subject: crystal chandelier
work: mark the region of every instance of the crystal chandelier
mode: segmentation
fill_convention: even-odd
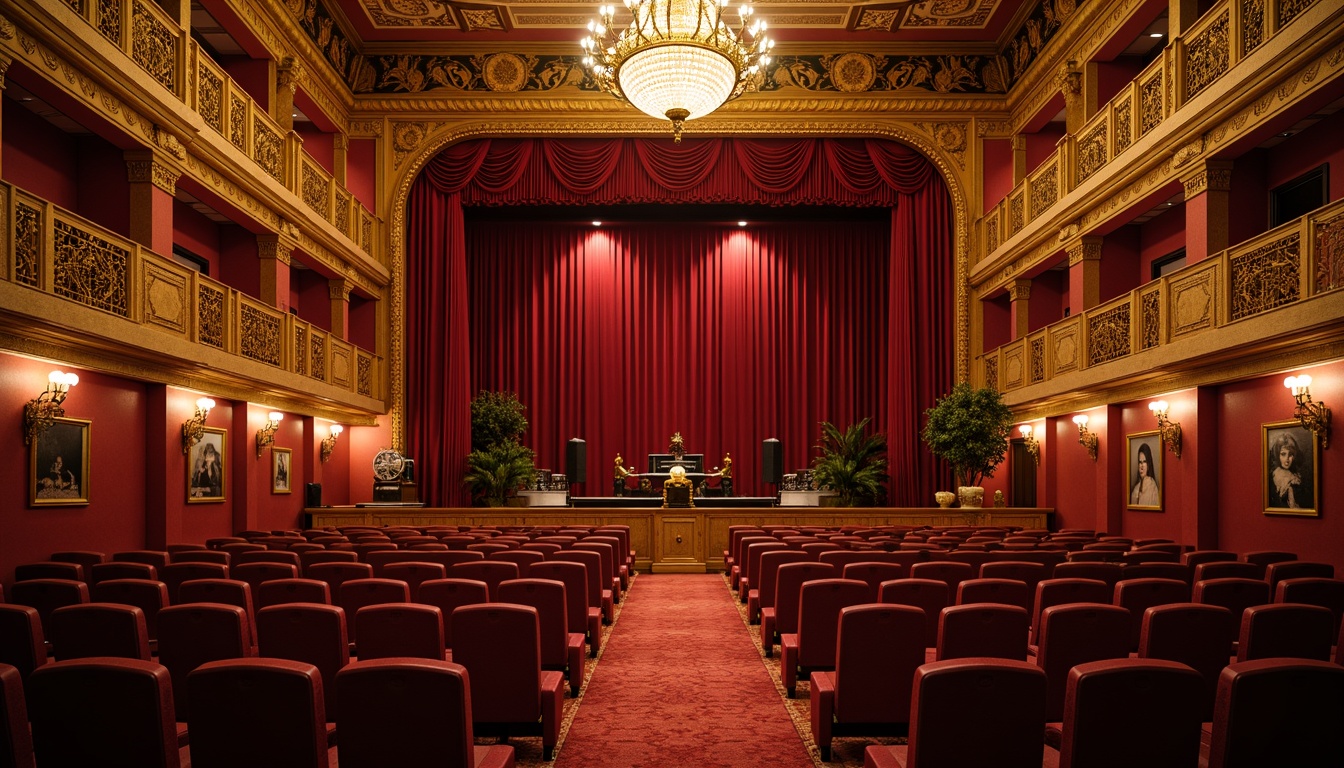
[[[750,22],[753,9],[749,3],[740,7],[741,26],[735,33],[721,17],[728,0],[624,0],[633,18],[628,27],[618,32],[613,26],[615,6],[599,6],[599,19],[588,23],[589,35],[580,42],[585,51],[584,63],[601,89],[627,101],[650,116],[672,121],[675,141],[679,142],[684,122],[705,115],[757,84],[770,63],[769,51],[775,43],[765,36],[765,21]]]

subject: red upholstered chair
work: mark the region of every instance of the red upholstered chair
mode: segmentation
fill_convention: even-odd
[[[1179,564],[1179,555],[1174,553],[1148,550],[1132,550],[1123,553],[1121,560],[1127,565],[1146,563],[1166,563]]]
[[[833,543],[829,541],[817,541],[819,542],[804,543],[799,548],[803,551],[808,553],[810,557],[819,562],[819,558],[821,554],[829,551],[845,551],[844,547],[837,543]]]
[[[176,768],[180,765],[172,686],[169,672],[160,664],[145,660],[103,657],[54,662],[34,672],[28,683],[28,710],[32,724],[32,743],[42,766],[132,766],[148,768]]]
[[[955,605],[967,605],[981,603],[994,603],[1021,607],[1030,616],[1033,593],[1026,583],[1015,579],[981,578],[963,581],[957,589]]]
[[[779,567],[785,563],[810,562],[809,556],[802,551],[790,549],[774,550],[762,553],[758,568],[757,587],[752,590],[754,597],[748,598],[749,623],[760,623],[763,610],[774,607],[778,572]],[[754,607],[756,616],[750,615]]]
[[[22,581],[38,579],[61,579],[87,582],[86,572],[82,566],[76,563],[52,561],[17,564],[14,569],[14,575],[15,581]]]
[[[1028,612],[1020,606],[985,603],[950,606],[942,610],[938,618],[938,639],[936,649],[936,660],[981,657],[1022,660],[1027,660]]]
[[[471,688],[465,668],[455,663],[417,659],[384,659],[352,663],[337,674],[333,684],[349,715],[340,726],[338,753],[341,768],[386,768],[390,766],[443,766],[447,768],[513,768],[515,750],[507,745],[474,746]]]
[[[905,576],[906,566],[900,563],[888,562],[861,562],[845,564],[841,573],[841,578],[862,581],[869,585],[869,593],[868,602],[879,602],[878,597],[881,584],[885,582],[900,579]]]
[[[827,578],[835,578],[840,574],[833,565],[812,562],[809,557],[808,561],[782,564],[777,570],[775,604],[772,608],[762,608],[761,639],[765,655],[770,658],[773,653],[773,646],[784,632],[796,633],[800,590],[802,585],[809,581]]]
[[[50,561],[80,564],[83,568],[86,581],[91,575],[90,569],[92,565],[106,562],[107,559],[105,553],[94,551],[69,550],[53,552],[49,558]]]
[[[327,549],[319,551],[300,552],[300,561],[303,578],[315,578],[310,571],[311,566],[323,563],[354,563],[358,561],[358,555],[352,551]]]
[[[256,590],[255,608],[259,610],[268,606],[295,603],[311,603],[327,605],[331,604],[330,586],[321,580],[298,578],[289,578],[264,581]]]
[[[1125,579],[1114,586],[1112,603],[1128,609],[1131,615],[1132,628],[1131,635],[1131,651],[1137,651],[1141,632],[1144,613],[1148,608],[1154,606],[1190,602],[1190,588],[1186,582],[1171,579],[1151,578]]]
[[[1160,659],[1182,663],[1199,672],[1203,681],[1199,712],[1201,721],[1211,720],[1218,678],[1223,668],[1227,665],[1237,631],[1237,624],[1228,610],[1224,607],[1191,603],[1177,603],[1151,607],[1145,611],[1138,653],[1139,658]]]
[[[300,554],[291,551],[268,549],[269,550],[243,552],[232,556],[230,565],[235,567],[246,564],[262,563],[285,564],[292,565],[297,568],[301,566]]]
[[[51,613],[47,634],[57,658],[63,660],[104,656],[151,661],[150,648],[143,611],[137,607],[113,603],[85,603],[57,608]]]
[[[22,679],[26,681],[33,670],[47,663],[48,657],[42,623],[37,610],[29,606],[10,604],[0,604],[0,663],[16,668]]]
[[[151,565],[156,568],[160,568],[169,564],[169,555],[166,551],[156,550],[133,550],[113,553],[110,560],[114,562],[133,562]]]
[[[227,552],[218,550],[200,549],[174,551],[170,553],[170,563],[187,562],[205,562],[230,565],[231,555]]]
[[[740,593],[740,580],[744,573],[746,566],[746,547],[753,543],[775,543],[777,539],[764,532],[754,532],[749,535],[737,535],[733,543],[733,553],[728,564],[731,589]]]
[[[755,623],[759,614],[759,578],[758,574],[761,556],[766,552],[773,551],[789,551],[788,545],[778,541],[763,541],[750,544],[745,548],[744,563],[745,567],[741,574],[738,587],[739,601],[748,605],[748,615],[750,623]]]
[[[1059,761],[1060,768],[1081,768],[1093,766],[1143,766],[1147,768],[1186,768],[1197,765],[1200,751],[1202,679],[1198,673],[1186,665],[1165,660],[1120,658],[1082,663],[1073,667],[1068,675]]]
[[[253,596],[257,594],[261,584],[274,580],[299,578],[300,572],[299,566],[294,564],[273,562],[254,562],[230,565],[230,578],[249,583]]]
[[[538,618],[536,610],[530,607],[506,604],[487,604],[461,607],[453,613],[454,661],[467,669],[471,684],[471,694],[475,731],[479,735],[502,731],[507,734],[528,731],[540,726],[544,760],[550,760],[558,740],[563,700],[563,677],[561,673],[541,670]]]
[[[616,576],[620,583],[615,586],[621,590],[628,588],[629,574],[632,564],[629,554],[628,539],[623,538],[618,531],[596,531],[578,543],[587,544],[598,544],[605,543],[612,546],[613,554],[613,564]]]
[[[1236,661],[1241,662],[1267,658],[1284,657],[1329,661],[1335,636],[1333,629],[1333,615],[1329,609],[1312,605],[1285,603],[1251,606],[1243,612],[1238,640]]]
[[[185,562],[170,564],[157,568],[158,579],[166,585],[168,590],[170,605],[177,605],[180,601],[179,589],[181,584],[187,581],[201,579],[228,579],[230,574],[230,566],[214,563]]]
[[[1042,768],[1044,748],[1041,736],[1045,723],[1046,674],[1030,663],[998,659],[962,659],[924,664],[914,674],[908,745],[895,747],[869,746],[865,752],[865,768],[941,768],[945,766],[993,766],[997,768]]]
[[[489,541],[487,542],[477,542],[467,546],[468,550],[479,552],[487,556],[491,553],[516,548],[509,543]]]
[[[834,565],[838,571],[843,571],[845,566],[853,563],[868,562],[895,563],[907,566],[913,563],[905,563],[901,553],[870,549],[863,550],[844,550],[822,551],[816,561]]]
[[[1228,578],[1238,578],[1254,580],[1264,580],[1264,567],[1255,563],[1220,561],[1213,561],[1199,564],[1195,566],[1192,578],[1194,582]]]
[[[243,552],[258,551],[266,550],[266,545],[243,540],[232,540],[221,544],[217,547],[219,550],[228,552],[232,555]]]
[[[925,633],[924,637],[926,648],[936,648],[938,639],[938,618],[942,610],[949,605],[949,594],[946,582],[939,580],[906,578],[884,582],[879,589],[879,602],[911,606],[921,608],[925,614]]]
[[[460,563],[453,566],[449,569],[447,574],[450,578],[475,580],[484,582],[488,585],[491,601],[497,601],[498,585],[504,581],[518,578],[518,567],[515,563],[503,561],[492,561],[487,559],[479,561]],[[601,560],[599,556],[592,560]],[[599,565],[594,561],[594,568]]]
[[[1041,615],[1040,640],[1035,662],[1047,673],[1046,721],[1051,722],[1062,720],[1069,669],[1081,663],[1129,657],[1130,611],[1118,606],[1095,603],[1076,603],[1048,606]]]
[[[1125,565],[1122,580],[1128,580],[1142,578],[1159,578],[1176,580],[1185,583],[1188,589],[1192,583],[1193,569],[1189,566],[1181,563],[1169,562],[1148,562],[1142,563]]]
[[[158,569],[154,566],[143,563],[129,562],[106,562],[88,566],[88,582],[92,588],[103,581],[118,579],[159,580]]]
[[[530,570],[534,578],[548,579],[561,582],[565,585],[567,625],[570,632],[584,632],[588,644],[590,657],[595,657],[599,649],[601,638],[601,615],[600,608],[590,606],[588,597],[589,583],[586,566],[581,563],[556,560],[549,560],[533,566]]]
[[[1038,583],[1033,603],[1032,622],[1032,638],[1030,642],[1034,645],[1039,642],[1041,616],[1044,610],[1052,606],[1076,603],[1094,603],[1111,604],[1113,595],[1112,589],[1104,582],[1092,579],[1062,578],[1064,579],[1048,579]]]
[[[1271,595],[1267,581],[1260,579],[1230,577],[1196,581],[1192,593],[1192,600],[1197,603],[1222,606],[1228,609],[1239,626],[1243,612],[1248,607],[1271,603]]]
[[[1052,578],[1078,578],[1104,581],[1112,590],[1117,582],[1125,578],[1126,568],[1123,564],[1115,562],[1094,562],[1073,560],[1055,566]]]
[[[867,604],[844,607],[839,614],[834,671],[815,671],[811,677],[811,731],[824,761],[829,761],[832,736],[902,734],[906,731],[910,717],[910,689],[915,670],[925,661],[922,637],[924,618],[921,610],[906,606]]]
[[[361,562],[368,562],[367,558],[369,554],[382,551],[393,551],[398,549],[395,543],[388,540],[376,541],[378,540],[362,540],[354,543],[353,548]]]
[[[306,577],[326,582],[329,588],[333,604],[339,602],[341,585],[347,581],[369,578],[373,578],[373,568],[369,564],[354,562],[330,562],[326,563],[314,563],[306,569]]]
[[[553,580],[536,578],[511,580],[501,583],[499,589],[500,602],[533,607],[538,613],[542,669],[560,671],[566,675],[572,696],[577,697],[583,682],[585,665],[583,632],[569,632],[565,583]]]
[[[842,579],[824,579],[803,583],[799,593],[798,633],[781,633],[781,678],[790,698],[795,696],[798,677],[807,680],[813,671],[834,669],[836,658],[836,644],[839,615],[843,607],[863,604],[868,601],[868,586],[864,582]]]
[[[1042,563],[1032,562],[1007,560],[1003,561],[992,560],[981,566],[978,578],[993,578],[1018,580],[1027,584],[1030,593],[1034,598],[1036,586],[1040,581],[1049,578],[1055,566],[1048,567]]]
[[[492,553],[487,556],[487,560],[494,560],[511,562],[518,566],[519,578],[529,578],[528,570],[531,565],[545,561],[546,555],[542,552],[524,550],[520,548]]]
[[[1265,580],[1270,584],[1271,594],[1275,591],[1280,582],[1287,579],[1306,578],[1315,578],[1330,579],[1334,577],[1334,566],[1326,563],[1303,561],[1282,561],[1266,565]]]
[[[531,541],[518,548],[522,551],[530,551],[539,552],[545,555],[563,550],[563,546],[557,543],[537,541]]]
[[[602,570],[604,574],[602,582],[605,590],[609,587],[612,596],[613,603],[619,603],[621,599],[621,582],[616,567],[616,546],[609,542],[598,542],[594,536],[589,536],[574,545],[570,550],[577,552],[589,551],[598,553],[600,557]]]
[[[402,581],[407,584],[412,602],[418,602],[418,596],[420,585],[427,581],[446,578],[447,570],[443,564],[428,562],[412,562],[404,562],[390,563],[382,566],[380,577]],[[379,568],[374,568],[377,573]]]
[[[236,606],[245,610],[248,627],[248,635],[254,649],[257,642],[255,623],[255,610],[252,598],[252,587],[247,582],[231,579],[200,579],[184,582],[179,588],[179,599],[177,604],[182,605],[204,603],[214,603]]]
[[[209,549],[213,550],[218,549],[222,551],[225,545],[234,544],[245,544],[249,543],[245,538],[233,536],[228,537],[210,537],[205,540],[205,546]]]
[[[33,579],[28,581],[16,582],[10,587],[8,598],[12,604],[29,606],[36,609],[45,628],[52,611],[59,607],[89,602],[89,588],[83,581],[67,579]]]
[[[1123,566],[1123,552],[1117,548],[1108,548],[1106,549],[1085,549],[1068,551],[1066,563],[1110,563]]]
[[[345,610],[350,641],[358,647],[357,623],[352,620],[363,606],[410,602],[409,588],[405,582],[389,579],[368,578],[351,580],[342,583],[336,602]]]
[[[1181,553],[1181,562],[1189,566],[1192,570],[1200,564],[1208,562],[1234,562],[1238,560],[1237,552],[1218,550],[1193,550]]]
[[[489,588],[485,582],[465,579],[440,579],[423,582],[420,587],[418,603],[438,607],[442,613],[444,629],[444,642],[446,650],[452,647],[451,631],[451,616],[456,607],[485,603],[489,602]]]
[[[1274,603],[1296,603],[1320,606],[1331,610],[1334,617],[1334,634],[1339,632],[1341,617],[1344,613],[1344,580],[1329,578],[1306,577],[1286,579],[1278,582],[1275,592]]]
[[[284,659],[311,664],[319,670],[323,681],[335,680],[336,673],[350,662],[348,637],[345,612],[337,606],[308,603],[292,603],[265,607],[258,611],[257,620],[260,656]],[[334,687],[324,684],[325,715],[328,722],[338,722],[338,703]]]
[[[603,588],[605,584],[600,554],[596,552],[588,551],[565,550],[548,556],[548,561],[553,560],[581,563],[585,565],[588,581],[587,591],[590,607],[600,608],[603,624],[610,624],[614,618],[614,610],[613,597],[608,589]]]
[[[164,582],[138,579],[115,579],[98,582],[92,589],[92,597],[95,602],[129,605],[140,608],[144,616],[148,640],[152,652],[157,646],[157,619],[159,611],[169,604],[167,587]]]
[[[1255,551],[1244,553],[1242,559],[1244,562],[1256,564],[1263,570],[1267,568],[1270,564],[1281,562],[1298,560],[1297,554],[1290,552],[1269,550],[1271,551]]]
[[[245,611],[237,606],[209,603],[168,606],[159,612],[159,662],[166,667],[172,677],[177,721],[187,721],[188,703],[187,675],[201,665],[212,661],[247,657],[253,651]]]
[[[1208,768],[1250,768],[1256,766],[1344,766],[1344,732],[1338,725],[1344,721],[1344,667],[1326,662],[1302,659],[1273,658],[1229,664],[1220,675],[1208,755]]]
[[[7,768],[34,768],[34,754],[24,689],[24,681],[18,670],[11,665],[0,663],[0,766]]]
[[[413,603],[391,603],[363,606],[354,617],[358,632],[357,652],[360,659],[373,659],[395,657],[410,657],[443,660],[445,648],[442,611],[438,607]]]
[[[316,666],[278,658],[251,658],[214,661],[200,666],[188,676],[186,688],[189,692],[190,751],[192,768],[237,768],[241,766],[288,766],[308,768],[325,768],[330,765],[322,678]]]
[[[909,569],[910,578],[939,580],[947,583],[949,596],[955,595],[959,584],[963,581],[975,578],[975,570],[970,564],[947,561],[931,561],[916,564]]]

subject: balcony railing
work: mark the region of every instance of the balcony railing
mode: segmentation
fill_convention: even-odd
[[[310,324],[185,267],[62,208],[6,183],[0,183],[0,210],[9,226],[3,245],[5,265],[0,279],[95,309],[135,326],[313,379],[354,394],[375,399],[385,399],[381,378],[382,360],[374,354],[334,337]]]
[[[1344,200],[1339,200],[1314,212],[1170,274],[1087,311],[1052,324],[982,355],[975,372],[979,382],[1004,392],[1044,382],[1066,373],[1094,367],[1344,288]]]
[[[1182,36],[1173,40],[1163,53],[1086,122],[1078,132],[1064,137],[1055,151],[981,219],[987,256],[1030,224],[1058,200],[1103,170],[1109,163],[1172,115],[1178,108],[1201,93],[1319,0],[1221,0]]]

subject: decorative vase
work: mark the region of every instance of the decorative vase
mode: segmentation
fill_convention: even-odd
[[[983,504],[984,494],[984,488],[977,486],[959,486],[957,493],[960,507],[965,508],[981,508]]]
[[[955,501],[957,497],[954,493],[947,491],[939,491],[935,493],[935,499],[940,508],[950,508],[951,504]]]

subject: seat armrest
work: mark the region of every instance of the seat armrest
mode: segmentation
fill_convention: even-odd
[[[540,677],[543,742],[543,759],[549,762],[552,758],[553,750],[557,743],[562,718],[563,698],[563,673],[543,670]]]
[[[585,676],[586,666],[584,651],[584,634],[570,632],[567,638],[567,666],[571,696],[578,697]]]
[[[830,749],[832,738],[832,725],[834,717],[835,689],[835,675],[830,672],[814,672],[811,676],[810,699],[810,715],[812,735],[821,753],[822,760],[828,762],[830,758]]]
[[[515,768],[514,747],[506,745],[492,745],[490,746],[473,746],[473,754],[474,768]]]
[[[797,634],[789,633],[781,635],[781,673],[782,681],[787,691],[789,698],[794,698],[796,693],[797,667],[799,655],[799,638]]]
[[[768,659],[773,656],[774,636],[776,624],[775,611],[774,607],[766,607],[761,609],[761,644],[765,655]]]

